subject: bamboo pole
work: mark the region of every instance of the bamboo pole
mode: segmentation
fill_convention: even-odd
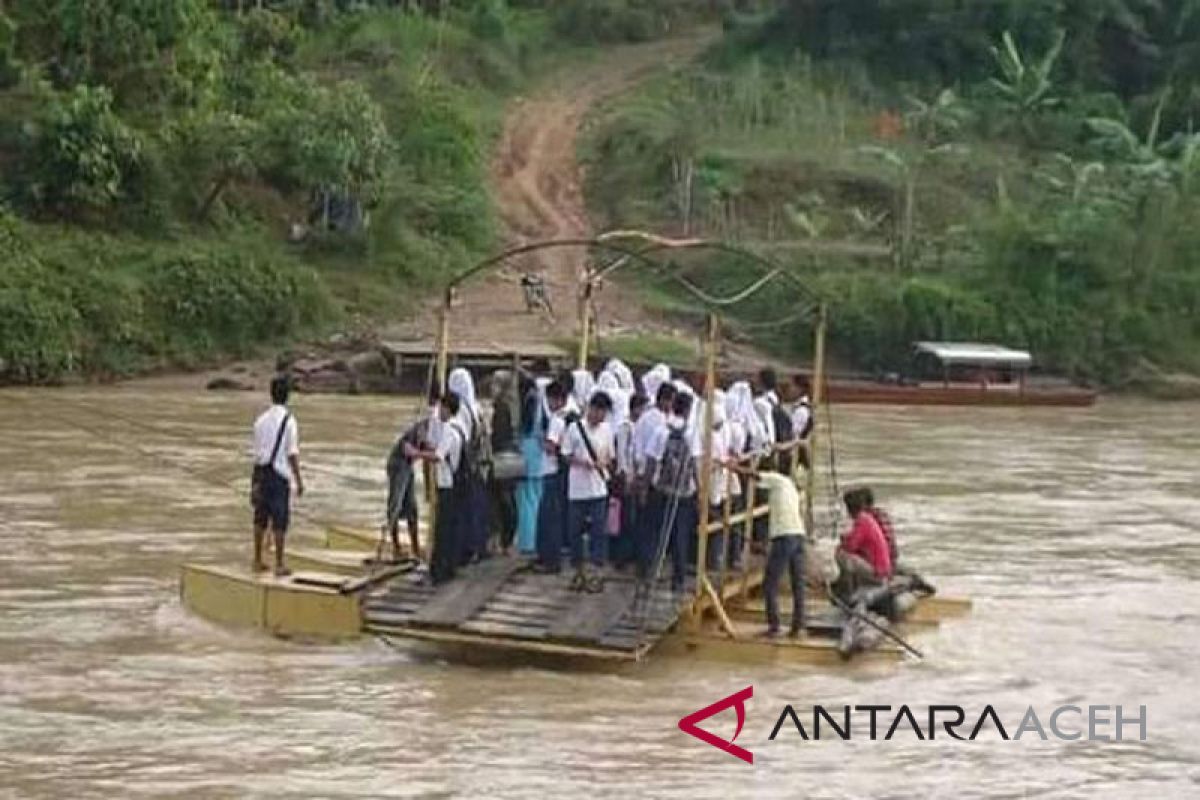
[[[732,514],[732,495],[731,491],[732,475],[726,472],[722,509],[722,518],[720,522],[720,529],[722,533],[722,551],[720,555],[718,585],[723,591],[727,581],[728,564],[731,546]]]
[[[735,597],[745,599],[749,592],[750,562],[752,551],[753,529],[755,517],[754,513],[756,500],[757,478],[751,475],[746,481],[743,489],[746,506],[743,522],[743,534],[741,560],[741,585]],[[754,459],[752,466],[757,471],[759,464],[758,459]]]
[[[821,432],[820,416],[825,400],[827,309],[822,303],[818,309],[814,346],[814,363],[812,393],[810,400],[814,424],[809,455],[809,468],[806,475],[805,500],[805,522],[810,536],[814,529],[814,509],[815,480],[817,471],[819,439]]]
[[[454,289],[450,286],[446,291],[442,306],[439,311],[436,362],[436,380],[439,393],[445,391],[448,371],[449,337],[451,306]],[[426,462],[424,472],[430,511],[429,540],[427,549],[428,561],[431,564],[437,533],[437,521],[439,512],[437,497],[435,470],[432,464]],[[431,413],[440,413],[435,408]]]
[[[437,346],[437,386],[440,391],[445,391],[448,369],[449,331],[453,288],[447,288],[442,307],[439,313],[439,326]]]
[[[715,392],[717,338],[719,334],[719,323],[715,314],[709,313],[708,318],[705,353],[704,417],[702,421],[702,458],[700,466],[697,497],[699,516],[697,533],[696,596],[698,602],[703,595],[707,577],[706,569],[711,486],[714,455],[712,446],[714,418],[713,400]]]
[[[590,276],[585,278],[585,283],[581,289],[578,301],[578,312],[580,337],[579,342],[577,360],[577,368],[581,370],[587,370],[592,331],[591,318],[591,297],[593,285]]]

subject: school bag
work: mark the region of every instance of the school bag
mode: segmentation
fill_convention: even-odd
[[[658,491],[668,495],[682,497],[691,496],[695,474],[695,466],[690,445],[683,428],[673,429],[669,433],[657,474],[655,485]]]
[[[472,421],[472,433],[464,442],[462,457],[466,470],[466,474],[478,480],[484,480],[491,460],[490,447],[490,442],[481,419],[473,410],[469,410]]]

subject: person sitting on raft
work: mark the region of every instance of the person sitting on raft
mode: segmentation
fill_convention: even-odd
[[[894,575],[905,579],[903,587],[919,593],[931,595],[937,590],[930,584],[908,564],[901,563],[894,523],[884,509],[877,505],[872,489],[868,487],[864,487],[859,490],[868,513],[874,518],[885,538]]]
[[[832,588],[835,594],[844,599],[850,599],[861,589],[883,586],[892,576],[893,570],[887,541],[874,516],[870,512],[862,489],[853,489],[843,494],[843,501],[853,525],[843,538],[837,552],[839,578]]]

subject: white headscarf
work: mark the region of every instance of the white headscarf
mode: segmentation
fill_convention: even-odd
[[[619,384],[619,379],[614,373],[606,371],[601,374],[593,394],[601,391],[608,395],[613,404],[613,410],[610,416],[610,420],[614,428],[620,426],[628,416],[629,396]]]
[[[718,389],[714,391],[714,404],[713,408],[714,428],[723,427],[728,420],[727,403],[727,393],[723,390]]]
[[[642,386],[651,404],[655,403],[657,399],[657,395],[660,387],[671,380],[671,371],[665,364],[658,364],[642,377]]]
[[[464,368],[457,368],[450,373],[447,384],[448,389],[458,395],[460,402],[460,407],[458,416],[468,437],[474,437],[476,422],[482,419],[477,399],[473,380],[469,372]]]
[[[727,397],[727,409],[730,415],[730,419],[735,420],[745,429],[752,450],[760,450],[767,442],[767,431],[756,410],[752,389],[747,381],[739,381],[730,387]]]
[[[573,388],[572,395],[578,406],[580,413],[585,409],[596,384],[593,376],[587,369],[579,369],[572,372],[573,382]]]
[[[624,391],[627,395],[632,396],[635,392],[636,388],[632,372],[626,364],[618,359],[611,359],[607,364],[605,368],[605,373],[611,373],[616,378],[619,388]]]
[[[464,368],[456,368],[450,374],[448,380],[448,389],[458,395],[460,402],[465,406],[469,407],[473,412],[478,413],[478,406],[473,379],[468,371]]]

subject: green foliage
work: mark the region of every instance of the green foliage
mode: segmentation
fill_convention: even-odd
[[[0,380],[46,383],[76,372],[116,376],[159,365],[188,365],[216,357],[247,354],[256,348],[308,330],[329,318],[332,309],[322,282],[310,269],[261,255],[241,243],[200,248],[189,242],[154,247],[100,236],[62,236],[47,242],[46,231],[0,212],[0,257],[6,265],[0,276]]]
[[[659,363],[681,366],[690,366],[697,361],[697,345],[669,337],[654,335],[630,335],[603,338],[597,342],[597,356],[601,358],[616,358],[633,365],[645,365]]]
[[[1036,116],[1061,104],[1061,99],[1052,94],[1053,86],[1052,77],[1066,38],[1065,31],[1058,31],[1050,48],[1038,59],[1031,59],[1020,52],[1010,32],[1006,30],[1001,37],[1001,45],[990,48],[1000,73],[989,80],[990,87],[996,93],[999,107],[1007,124],[1015,125],[1030,141],[1036,135],[1033,125]]]
[[[69,88],[80,85],[107,86],[121,107],[168,102],[190,103],[208,94],[218,79],[220,56],[216,37],[215,18],[206,0],[53,0],[34,2],[16,2],[12,12],[19,25],[18,52],[39,64],[49,54],[48,72],[57,85]]]
[[[71,217],[85,212],[102,212],[110,209],[127,196],[141,163],[144,145],[141,137],[121,120],[112,108],[112,94],[104,87],[78,86],[66,97],[56,98],[45,114],[28,146],[29,169],[26,190],[33,205]]]
[[[697,210],[690,233],[761,246],[832,303],[831,347],[843,361],[872,372],[904,370],[914,339],[990,340],[1032,349],[1041,368],[1100,383],[1119,383],[1148,361],[1168,367],[1196,369],[1200,332],[1195,192],[1200,138],[1171,119],[1193,77],[1178,71],[1146,107],[1142,97],[1122,96],[1134,82],[1095,80],[1096,72],[1127,79],[1112,63],[1094,64],[1094,29],[1117,4],[1069,5],[1057,2],[947,4],[910,0],[890,2],[803,0],[791,3],[754,38],[744,25],[707,64],[678,72],[619,102],[590,134],[588,197],[609,224],[646,226],[649,221],[676,232],[684,225],[673,163],[684,157],[696,166],[688,193]],[[812,333],[803,322],[778,333],[760,327],[761,320],[788,318],[795,310],[791,298],[758,297],[743,314],[747,331],[759,344],[793,355]],[[735,282],[741,267],[719,263],[707,280]],[[871,247],[890,249],[892,259],[856,257]]]
[[[706,4],[692,0],[660,0],[650,3],[633,0],[572,0],[568,2],[556,3],[555,26],[560,34],[574,41],[590,43],[641,42],[662,36],[687,17],[695,18],[703,14]]]

